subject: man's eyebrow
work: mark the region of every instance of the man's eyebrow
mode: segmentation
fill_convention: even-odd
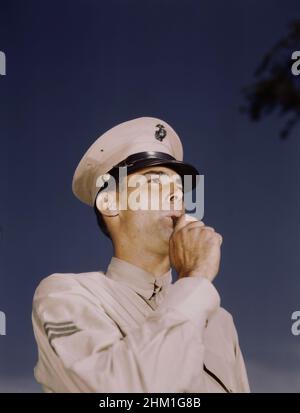
[[[146,175],[151,174],[163,174],[169,176],[166,171],[158,170],[152,170],[154,169],[147,171],[143,173],[140,174],[144,176]],[[180,184],[181,188],[183,186],[182,182],[182,178],[175,170],[174,172],[170,177],[170,178],[175,175],[176,175],[176,178],[180,178]]]
[[[149,170],[143,173],[140,174],[142,175],[146,175],[150,173],[155,173],[159,174],[162,173],[166,174],[166,172],[164,171],[159,170],[155,170],[151,169],[153,170]]]

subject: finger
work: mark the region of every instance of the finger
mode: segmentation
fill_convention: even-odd
[[[206,228],[206,227],[203,221],[199,221],[195,222],[189,222],[186,227],[189,230],[195,228],[200,228],[198,227]]]
[[[193,221],[198,222],[198,220],[194,217],[188,214],[185,214],[185,217],[186,221],[195,222]]]
[[[199,221],[195,219],[195,218],[191,216],[186,214],[182,214],[177,220],[176,225],[175,225],[173,234],[180,230],[181,229],[186,226],[194,225],[201,226],[206,225],[201,221]]]
[[[201,230],[205,230],[207,229],[214,232],[215,231],[214,228],[207,226],[202,222],[204,221],[199,221],[197,222],[189,223],[187,227],[188,230],[194,229],[195,228],[199,228],[200,226]]]
[[[202,229],[207,230],[209,230],[213,232],[215,232],[215,229],[214,228],[209,226],[206,226]]]

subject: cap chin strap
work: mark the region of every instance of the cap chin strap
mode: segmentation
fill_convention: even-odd
[[[176,158],[166,153],[154,151],[147,151],[143,152],[140,152],[129,156],[114,166],[112,169],[120,167],[125,167],[125,166],[129,167],[132,166],[138,161],[149,159],[156,159],[169,161],[171,160],[175,160],[176,162]]]

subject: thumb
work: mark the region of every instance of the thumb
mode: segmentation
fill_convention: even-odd
[[[192,221],[197,221],[197,219],[196,219],[191,216],[186,214],[182,214],[179,218],[174,217],[173,219],[176,219],[176,223],[174,229],[173,234],[175,233],[184,227],[189,223]]]

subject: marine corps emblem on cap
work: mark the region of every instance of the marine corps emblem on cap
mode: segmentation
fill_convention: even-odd
[[[161,141],[166,137],[167,131],[165,129],[164,125],[160,124],[159,124],[155,126],[159,129],[155,131],[155,138],[160,141]]]

